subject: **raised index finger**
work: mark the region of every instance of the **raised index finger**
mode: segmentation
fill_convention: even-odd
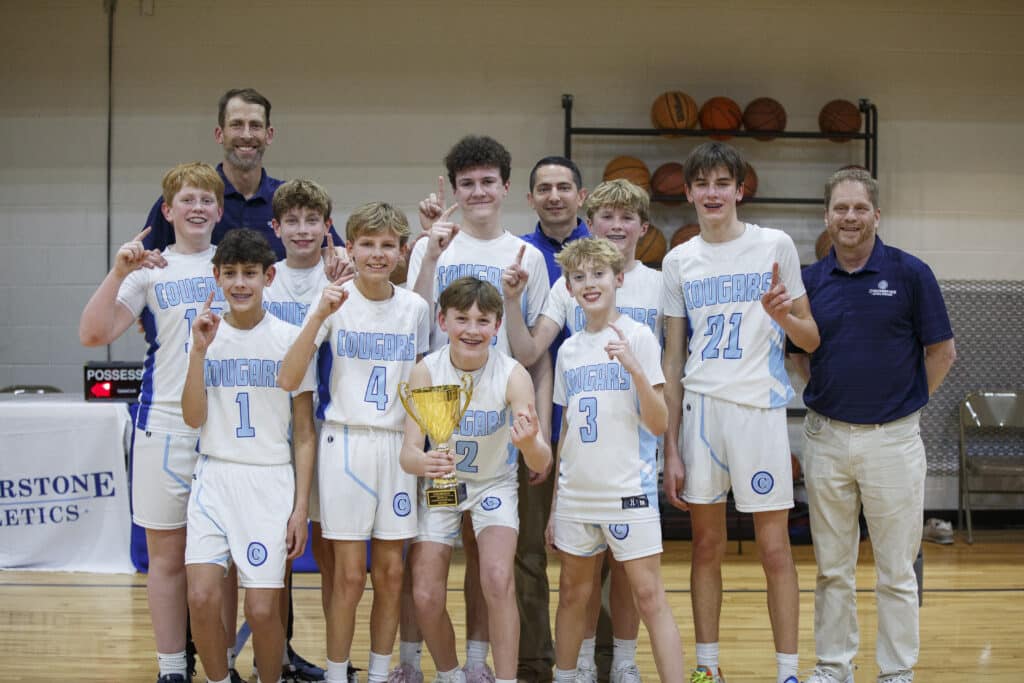
[[[203,313],[210,311],[214,297],[215,292],[211,290],[209,293],[202,310]]]
[[[772,276],[771,287],[775,287],[779,282],[779,263],[774,261],[773,265]]]
[[[437,195],[439,204],[440,203],[442,210],[446,209],[445,194],[445,179],[443,175],[438,175],[438,191]]]
[[[525,242],[521,247],[516,257],[515,264],[517,267],[521,267],[522,262],[525,251]]]
[[[330,249],[330,253],[334,254],[334,247],[333,236],[329,230],[326,235],[326,239],[328,248]]]
[[[151,226],[148,226],[145,228],[133,238],[133,241],[138,242],[142,242],[147,235],[151,232],[152,228]]]
[[[458,208],[458,204],[454,204],[445,209],[439,217],[438,222],[442,221],[446,221],[454,212]]]

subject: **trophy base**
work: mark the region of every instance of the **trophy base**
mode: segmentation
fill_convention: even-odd
[[[455,507],[466,500],[467,496],[466,482],[462,482],[453,487],[439,488],[429,488],[425,491],[427,507],[431,508],[444,507]]]

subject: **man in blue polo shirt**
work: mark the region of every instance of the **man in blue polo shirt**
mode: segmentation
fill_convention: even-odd
[[[803,397],[807,408],[803,465],[818,572],[815,596],[816,669],[807,683],[853,682],[852,669],[859,641],[855,607],[855,572],[859,539],[858,514],[862,506],[868,525],[877,573],[878,632],[877,645],[878,681],[911,682],[919,651],[918,594],[913,564],[921,543],[926,461],[919,429],[919,412],[944,379],[955,358],[953,334],[940,289],[930,268],[912,255],[884,244],[876,235],[880,217],[877,181],[861,168],[847,168],[833,174],[825,185],[826,224],[834,246],[827,256],[803,270],[803,279],[821,336],[820,346],[809,356],[794,357],[810,378]]]
[[[555,477],[529,471],[521,461],[519,473],[519,504],[520,526],[515,564],[516,593],[520,612],[520,634],[518,680],[543,683],[552,680],[554,657],[549,608],[549,587],[546,570],[547,558],[544,535],[548,520]],[[534,231],[520,237],[541,250],[545,258],[550,286],[561,276],[561,269],[554,258],[568,242],[589,235],[588,226],[576,215],[586,196],[579,169],[574,162],[564,157],[552,156],[540,159],[531,170],[527,200],[539,218]],[[567,335],[564,329],[552,345],[549,358],[550,366],[534,373],[538,399],[537,412],[543,422],[550,418],[552,445],[557,443],[561,421],[561,407],[552,404],[552,368],[558,349]],[[548,365],[539,361],[537,365]]]
[[[227,231],[240,227],[247,227],[258,231],[265,236],[280,261],[286,257],[284,246],[272,227],[272,200],[274,192],[284,181],[269,176],[263,167],[264,153],[273,140],[275,131],[270,122],[271,104],[267,98],[253,88],[227,90],[218,102],[218,124],[214,132],[215,139],[224,149],[224,161],[216,167],[225,185],[223,216],[214,229],[211,240],[215,246]],[[161,210],[163,201],[159,198],[154,204],[144,225],[153,228],[143,241],[146,248],[162,250],[175,241],[173,227],[164,217]],[[343,241],[331,227],[330,231],[335,245],[342,245]]]

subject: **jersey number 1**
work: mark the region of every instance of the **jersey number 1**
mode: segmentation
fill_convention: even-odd
[[[239,406],[240,416],[240,425],[236,430],[236,438],[251,438],[255,437],[255,430],[251,424],[250,417],[249,396],[247,392],[241,392],[236,395],[236,402]]]

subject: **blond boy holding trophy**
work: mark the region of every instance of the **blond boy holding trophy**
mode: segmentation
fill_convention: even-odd
[[[492,347],[491,342],[500,327],[503,309],[502,295],[492,284],[473,277],[461,277],[450,284],[439,297],[438,325],[448,336],[448,344],[425,357],[413,370],[408,383],[416,407],[407,418],[400,464],[410,474],[436,479],[455,474],[455,495],[434,493],[446,487],[428,483],[419,500],[419,531],[411,552],[414,599],[418,621],[438,671],[437,682],[465,682],[456,652],[454,631],[446,607],[446,583],[455,538],[459,535],[463,513],[469,513],[480,550],[480,574],[487,608],[496,682],[516,680],[519,632],[518,613],[514,589],[513,566],[518,530],[517,450],[522,452],[527,466],[533,471],[545,472],[551,464],[551,449],[541,432],[534,404],[534,387],[528,372],[508,355]],[[442,437],[447,429],[452,434],[450,448],[434,442],[426,452],[422,448],[428,431]],[[450,391],[434,391],[426,402],[414,400],[419,390],[446,385],[454,388],[454,400]],[[433,402],[458,402],[460,386],[467,395],[454,411]],[[438,424],[447,413],[449,424]]]
[[[416,294],[389,282],[410,232],[405,214],[386,203],[374,202],[355,209],[346,224],[346,248],[357,275],[348,283],[342,278],[325,288],[318,302],[307,315],[303,329],[283,362],[279,383],[283,388],[299,378],[322,343],[330,345],[330,395],[324,413],[325,423],[321,432],[319,477],[322,532],[333,548],[334,564],[333,588],[327,613],[327,682],[346,682],[357,607],[366,584],[366,541],[372,539],[371,578],[374,590],[370,622],[368,681],[386,681],[398,625],[404,542],[417,532],[416,479],[399,466],[405,414],[397,398],[399,383],[408,378],[414,366],[427,350],[431,322],[426,303]]]

